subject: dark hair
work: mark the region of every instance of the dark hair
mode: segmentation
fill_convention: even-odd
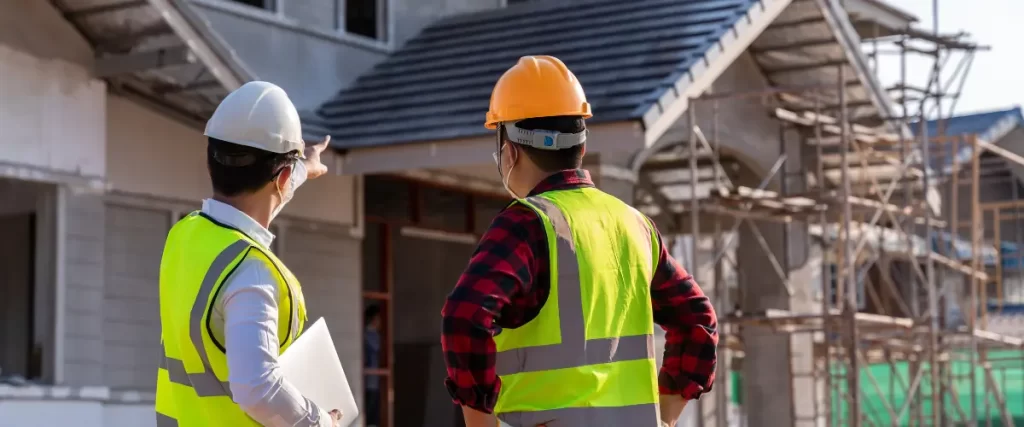
[[[380,315],[380,307],[375,304],[366,307],[364,313],[364,323],[368,324]]]
[[[256,192],[275,179],[284,168],[299,158],[298,151],[282,154],[274,153],[213,138],[208,138],[207,164],[214,192],[227,197]]]
[[[584,143],[570,148],[559,150],[545,150],[523,145],[517,145],[543,172],[555,172],[563,170],[580,168],[582,164]],[[552,117],[532,118],[519,121],[515,126],[525,130],[542,130],[555,131],[563,133],[576,133],[583,132],[586,128],[584,119],[580,116],[554,116]],[[508,136],[503,134],[503,140],[508,142]]]

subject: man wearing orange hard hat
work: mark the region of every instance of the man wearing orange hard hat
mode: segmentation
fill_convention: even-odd
[[[670,255],[652,221],[628,204],[597,189],[582,164],[588,132],[584,121],[593,115],[583,89],[573,73],[557,57],[528,55],[503,74],[493,89],[485,126],[496,131],[496,150],[494,156],[503,185],[515,200],[498,215],[481,239],[471,261],[448,298],[442,312],[442,341],[448,373],[446,385],[456,404],[462,405],[467,427],[514,426],[582,427],[675,425],[687,401],[711,389],[716,361],[717,321],[714,309],[692,277]],[[654,322],[666,329],[666,349],[659,375],[654,354]]]

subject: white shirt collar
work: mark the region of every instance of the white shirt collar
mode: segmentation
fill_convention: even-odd
[[[228,204],[212,199],[204,199],[202,207],[202,212],[217,221],[237,229],[269,250],[275,237],[271,232],[245,213]]]

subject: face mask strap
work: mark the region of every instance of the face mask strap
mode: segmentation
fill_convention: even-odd
[[[283,171],[285,167],[282,167],[274,179],[276,188],[277,188],[281,202],[274,210],[272,214],[271,219],[275,218],[279,214],[286,204],[292,200],[297,190],[306,180],[306,174],[305,165],[301,159],[296,159],[291,166],[291,173],[286,183],[286,188],[282,190],[277,179]]]
[[[496,165],[498,169],[499,177],[503,176],[502,175],[501,164],[501,154],[503,143],[502,136],[504,127],[502,123],[498,123],[496,128],[495,139],[496,143],[495,158]]]
[[[506,191],[515,199],[521,199],[510,187],[508,182],[510,178],[513,169],[516,164],[516,160],[513,160],[513,162],[509,169],[508,173],[502,173],[502,158],[501,151],[504,145],[506,144],[502,137],[506,128],[503,123],[498,123],[496,133],[497,150],[495,156],[499,174],[499,176]],[[510,151],[514,148],[510,146]],[[519,158],[517,154],[516,159]]]

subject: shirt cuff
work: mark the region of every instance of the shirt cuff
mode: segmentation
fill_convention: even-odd
[[[333,417],[325,410],[321,408],[317,408],[319,412],[319,422],[318,427],[334,427],[334,422]]]
[[[679,395],[688,400],[698,399],[703,393],[710,391],[710,387],[706,388],[691,380],[684,375],[671,375],[663,371],[659,376],[659,393],[663,395]]]
[[[487,414],[492,414],[496,403],[500,388],[500,380],[489,390],[485,390],[481,387],[475,385],[471,387],[459,387],[450,377],[445,379],[445,385],[454,403],[458,405],[465,406]]]

